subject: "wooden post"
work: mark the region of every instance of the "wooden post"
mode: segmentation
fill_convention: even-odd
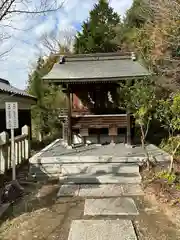
[[[24,160],[28,160],[30,157],[30,152],[31,148],[30,143],[30,128],[26,125],[22,127],[21,131],[22,135],[26,135],[27,136],[25,140],[24,150],[25,154]]]
[[[0,134],[0,173],[3,174],[5,173],[8,168],[8,161],[10,161],[10,156],[8,156],[8,150],[9,136],[7,132],[3,132],[1,133]]]
[[[70,90],[69,85],[67,85],[67,99],[68,113],[68,146],[71,146],[72,144],[72,133],[71,118],[71,105]]]
[[[133,146],[135,143],[135,120],[133,116],[131,118],[131,139]]]
[[[97,129],[97,144],[100,145],[101,144],[100,133],[100,129]]]
[[[126,140],[127,145],[131,145],[132,144],[131,139],[131,116],[128,110],[127,112],[127,142]]]
[[[118,134],[118,131],[117,126],[113,125],[109,126],[109,135],[111,138],[111,144],[114,145],[115,143],[115,138]]]
[[[63,119],[62,124],[62,139],[65,140],[65,124]]]
[[[80,131],[80,135],[82,136],[83,140],[83,144],[86,144],[86,137],[89,136],[89,131],[87,126],[81,126]]]
[[[14,134],[14,130],[12,127],[11,132],[11,156],[12,170],[12,180],[15,181],[16,179],[16,164],[15,153],[15,149]]]

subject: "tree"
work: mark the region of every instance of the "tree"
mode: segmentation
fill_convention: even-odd
[[[140,128],[141,134],[141,144],[143,149],[146,154],[147,158],[147,164],[148,170],[150,166],[149,163],[149,155],[147,150],[146,149],[146,145],[145,143],[146,139],[153,116],[156,104],[156,98],[154,84],[147,79],[145,79],[141,81],[136,81],[133,85],[132,82],[126,83],[125,85],[121,85],[122,89],[121,88],[122,98],[124,98],[124,103],[127,110],[132,113],[135,119],[136,123]]]
[[[12,37],[11,32],[13,32],[9,30],[18,30],[23,31],[28,29],[18,29],[20,28],[14,26],[15,19],[17,22],[17,18],[24,17],[22,21],[26,19],[25,18],[26,17],[30,19],[30,17],[34,18],[36,16],[48,14],[58,10],[62,7],[62,3],[59,2],[61,1],[53,0],[43,0],[39,1],[29,0],[20,0],[22,1],[16,0],[1,0],[0,3],[0,41],[1,47],[4,42],[5,42],[10,38]],[[5,50],[5,52],[3,48],[1,54],[0,52],[0,57],[2,57],[8,53],[11,49],[10,47],[9,49]]]
[[[85,53],[106,52],[110,52],[117,51],[118,49],[118,45],[114,42],[113,41],[116,35],[115,26],[120,23],[120,16],[115,12],[114,12],[113,8],[109,6],[109,4],[107,0],[99,0],[99,1],[90,12],[88,20],[84,21],[82,25],[82,32],[78,32],[76,37],[75,40],[74,49],[75,53]]]
[[[138,0],[134,0],[131,7],[126,14],[122,24],[118,25],[117,24],[115,41],[123,50],[136,52],[139,58],[147,68],[158,76],[156,84],[160,94],[165,91],[168,94],[177,90],[180,86],[180,38],[179,16],[180,12],[180,4],[178,0],[172,1],[168,1],[154,0],[150,1]]]
[[[59,119],[59,108],[65,106],[65,98],[61,88],[60,87],[48,85],[43,82],[42,77],[49,72],[59,57],[55,55],[50,55],[45,62],[42,57],[39,57],[35,70],[29,75],[28,90],[29,93],[37,97],[37,104],[32,107],[32,122],[34,133],[38,134],[39,140],[43,140],[45,136],[49,134],[53,135],[55,133],[60,131],[61,125]]]
[[[32,116],[33,124],[35,132],[39,133],[40,135],[41,137],[42,135],[44,122],[43,119],[43,109],[44,111],[43,99],[45,92],[44,83],[43,85],[42,77],[43,75],[41,70],[42,70],[44,62],[42,58],[40,57],[39,56],[35,70],[29,75],[28,92],[32,95],[34,95],[37,99],[37,103],[32,108]]]
[[[124,19],[124,25],[128,27],[129,28],[142,28],[145,24],[146,23],[152,21],[153,17],[153,13],[149,5],[143,0],[134,0],[130,9],[127,10],[126,15]]]
[[[141,32],[146,24],[152,21],[153,19],[153,14],[150,7],[148,3],[147,3],[143,0],[134,0],[131,7],[127,11],[122,23],[120,24],[115,28],[116,32],[115,42],[119,44],[125,51],[137,51],[138,54],[141,55],[141,52],[139,48],[139,44],[141,43],[142,39]],[[146,41],[148,40],[147,38]]]
[[[134,0],[131,8],[127,12],[124,21],[124,35],[121,28],[119,35],[123,36],[123,39],[120,39],[119,44],[121,47],[123,43],[133,51],[137,52],[138,54],[146,65],[151,71],[156,73],[159,77],[157,83],[158,86],[162,86],[167,89],[170,93],[174,91],[180,86],[179,75],[179,59],[176,58],[180,56],[179,54],[180,44],[179,46],[180,38],[180,31],[179,23],[180,5],[178,0],[172,1],[163,1],[159,0],[155,1],[147,1],[147,3],[143,3],[143,0]],[[145,21],[144,16],[148,16]],[[166,21],[163,20],[166,18]]]
[[[164,128],[168,130],[169,136],[170,149],[171,155],[171,163],[169,169],[169,173],[172,173],[173,167],[174,157],[177,151],[180,147],[180,136],[177,136],[177,141],[174,141],[175,132],[180,131],[180,92],[178,92],[170,98],[163,100],[158,101],[156,117],[161,123]]]

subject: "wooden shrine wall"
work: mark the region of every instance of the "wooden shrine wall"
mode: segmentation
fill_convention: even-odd
[[[76,129],[85,128],[108,128],[114,125],[114,126],[119,127],[127,127],[127,119],[126,115],[121,115],[115,116],[117,115],[113,115],[111,116],[104,116],[90,117],[92,116],[84,117],[72,117],[72,128]]]
[[[111,112],[111,108],[113,111],[117,106],[116,102],[113,103],[109,101],[108,96],[109,91],[111,90],[115,92],[117,87],[116,84],[110,83],[112,84],[100,84],[92,83],[90,84],[75,84],[71,86],[71,93],[72,111],[72,115],[76,115],[95,114],[107,114],[114,113],[116,112]]]

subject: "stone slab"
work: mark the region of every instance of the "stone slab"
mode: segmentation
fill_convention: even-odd
[[[100,155],[94,156],[79,156],[74,153],[74,155],[66,155],[53,157],[43,157],[39,158],[40,163],[43,164],[53,163],[58,164],[73,163],[71,164],[84,163],[137,163],[141,161],[142,157],[138,155],[139,156],[130,156],[120,157],[122,156],[117,157],[111,155],[107,155],[99,156]]]
[[[95,198],[95,197],[99,198],[103,197],[104,198],[112,197],[129,196],[140,196],[144,195],[143,191],[140,185],[138,184],[84,184],[80,185],[74,184],[66,184],[61,186],[57,194],[57,197],[71,197],[75,196],[84,197],[91,197]]]
[[[30,162],[32,163],[36,163],[39,156],[43,163],[51,163],[59,162],[57,163],[78,162],[97,162],[101,161],[107,162],[108,157],[110,162],[132,162],[132,160],[137,163],[141,162],[145,158],[145,154],[143,150],[140,146],[135,146],[129,149],[123,143],[119,143],[114,146],[110,145],[112,144],[107,145],[103,145],[100,147],[95,146],[94,144],[87,146],[83,146],[76,148],[70,149],[66,149],[59,141],[57,142],[55,141],[51,147],[47,149],[43,149],[37,156],[33,156],[34,162],[31,157]],[[166,162],[170,160],[170,155],[152,144],[148,144],[147,149],[150,153],[157,156],[157,162]],[[99,159],[99,157],[104,159]]]
[[[61,167],[61,174],[63,175],[78,174],[82,173],[91,174],[101,173],[107,174],[111,173],[116,174],[127,174],[125,173],[134,174],[138,174],[139,172],[139,165],[124,163],[126,164],[120,163],[84,163],[80,164],[76,163],[78,164],[63,164]]]
[[[79,194],[79,185],[75,185],[71,184],[72,185],[62,185],[59,190],[57,194],[57,197],[65,197],[63,196],[69,197],[78,196]]]
[[[119,198],[115,198],[95,199],[87,199],[85,200],[84,215],[93,216],[103,216],[101,215],[109,216],[113,216],[111,215],[117,216],[115,215],[122,216],[137,216],[139,213],[136,206],[134,200],[131,198],[125,197],[121,197]]]
[[[170,154],[169,154],[163,150],[152,144],[149,144],[147,147],[147,149],[150,155],[153,155],[156,159],[157,162],[168,162],[172,159],[171,158]]]
[[[103,198],[111,197],[130,196],[139,196],[143,195],[143,192],[140,185],[138,184],[102,184],[98,185],[94,184],[90,184],[88,185],[80,185],[80,187],[78,196],[83,197],[105,197]]]
[[[59,181],[60,179],[60,183],[67,184],[120,184],[141,183],[141,178],[140,174],[138,174],[135,176],[125,176],[127,177],[111,174],[96,174],[92,175],[88,174],[76,174],[78,175],[70,176],[60,176]]]
[[[144,193],[142,189],[140,184],[124,184],[123,186],[122,184],[123,194],[125,196],[143,196],[144,194]]]
[[[80,197],[118,197],[123,195],[123,189],[122,185],[114,184],[101,184],[99,185],[93,184],[91,185],[80,185],[79,194]]]
[[[74,220],[71,225],[71,228],[69,234],[68,240],[137,240],[137,238],[131,221],[129,220]]]

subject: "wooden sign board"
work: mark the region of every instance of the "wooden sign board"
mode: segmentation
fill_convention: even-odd
[[[110,126],[109,129],[109,136],[117,136],[118,134],[118,132],[117,127],[113,126]]]
[[[15,150],[15,146],[14,133],[14,129],[18,129],[19,127],[18,110],[18,103],[16,102],[6,102],[5,104],[6,122],[6,128],[11,130],[11,153],[12,171],[12,180],[15,181],[16,179],[16,167]]]
[[[18,129],[19,127],[18,111],[18,103],[16,102],[6,102],[5,104],[6,120],[6,128],[9,129]]]
[[[80,128],[80,134],[82,137],[89,136],[89,133],[88,128]]]

